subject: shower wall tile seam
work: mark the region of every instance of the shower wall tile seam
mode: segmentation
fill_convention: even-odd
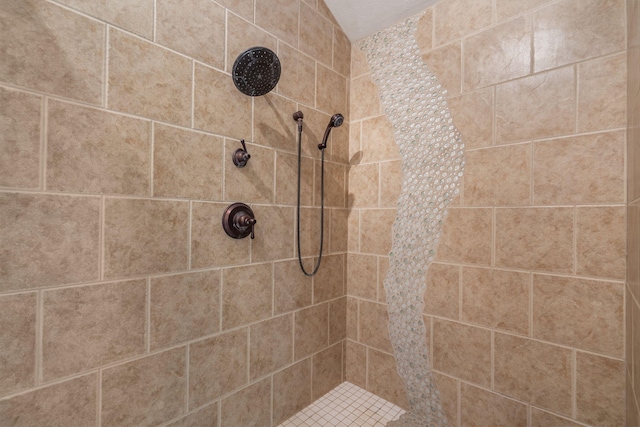
[[[611,128],[607,128],[585,131],[576,131],[538,138],[528,138],[520,140],[501,142],[489,147],[480,147],[476,149],[472,149],[475,151],[483,149],[516,145],[528,143],[533,143],[534,145],[541,142],[546,142],[565,139],[603,134],[619,132],[626,132],[626,129],[622,127],[615,127]]]
[[[155,274],[149,274],[133,275],[103,279],[92,281],[81,282],[13,290],[0,292],[1,296],[9,296],[20,295],[42,290],[45,291],[52,291],[110,284],[149,278],[153,278],[151,279],[179,276],[184,274],[231,269],[247,266],[255,266],[269,264],[276,262],[295,261],[296,257],[271,261],[262,261],[254,263],[238,264],[206,267],[188,270],[187,269],[171,271]],[[537,275],[570,278],[577,278],[587,280],[623,285],[624,281],[620,279],[601,276],[559,273],[555,272],[504,267],[495,267],[479,264],[466,264],[442,260],[438,260],[434,263],[452,266],[459,266],[463,268],[474,268],[510,272],[521,272],[530,273]],[[350,253],[383,257],[386,257],[378,254],[373,254],[353,252],[337,252],[330,255],[342,255]],[[349,294],[345,295],[373,302],[380,302],[375,300]],[[338,300],[345,296],[340,296],[322,302],[329,302]],[[303,257],[303,259],[311,259],[314,257]]]
[[[529,296],[528,311],[529,309],[528,318],[528,337],[533,339],[534,310],[534,286],[533,282],[534,274],[533,272],[529,272]]]
[[[111,362],[103,364],[67,375],[43,382],[42,387],[44,388],[59,384],[79,378],[114,368],[122,367],[122,366],[142,360],[178,349],[187,347],[190,343],[184,342],[172,346],[155,349],[150,351],[137,354]],[[19,394],[30,393],[34,389],[28,389]],[[4,397],[1,399],[5,399],[8,397]]]
[[[470,153],[487,150],[485,151],[495,150],[503,148],[523,146],[524,145],[531,144],[533,140],[523,140],[521,141],[509,142],[481,147],[465,148],[465,154]],[[555,139],[557,138],[552,138]]]
[[[151,38],[155,43],[157,39],[157,0],[153,0],[153,9],[152,30]]]
[[[489,332],[496,332],[505,335],[522,339],[526,339],[531,341],[556,347],[568,350],[574,350],[577,352],[600,357],[616,361],[620,361],[624,359],[623,357],[616,357],[608,354],[600,353],[586,349],[578,348],[568,345],[546,340],[540,338],[527,336],[526,334],[519,334],[512,331],[474,323],[462,320],[457,320],[433,314],[426,314],[434,319],[435,319],[447,322],[456,323],[461,325],[479,329]]]
[[[574,64],[574,125],[574,129],[573,133],[577,134],[579,130],[580,104],[580,82],[579,63]]]
[[[38,169],[38,184],[36,189],[41,190],[45,189],[46,170],[47,142],[47,134],[48,122],[47,97],[37,94],[41,98],[40,103],[40,110],[39,148],[38,152],[39,156]],[[21,91],[17,92],[26,93]]]
[[[544,74],[549,72],[553,72],[565,68],[574,67],[576,69],[578,65],[590,62],[596,60],[600,60],[604,59],[625,53],[625,50],[618,50],[601,55],[578,60],[577,61],[557,66],[547,69],[512,78],[489,84],[477,86],[467,90],[463,89],[460,95],[467,95],[480,90],[503,85],[507,83],[511,83]],[[577,92],[575,96],[577,97]]]
[[[624,285],[624,279],[616,278],[605,276],[588,275],[576,273],[567,273],[544,270],[533,270],[524,268],[520,269],[516,267],[500,266],[493,266],[485,264],[461,263],[453,261],[449,261],[436,259],[433,263],[451,266],[459,266],[463,268],[471,268],[500,271],[504,272],[525,273],[530,273],[534,275],[551,276],[555,277],[579,279]],[[355,254],[373,256],[377,255],[380,256],[379,254],[370,253],[350,252]],[[356,296],[359,298],[365,299],[367,298]]]
[[[146,201],[172,202],[187,203],[191,202],[207,204],[223,204],[229,202],[235,201],[235,198],[217,199],[205,199],[183,198],[168,196],[127,195],[127,194],[89,192],[85,193],[56,191],[50,190],[29,189],[14,187],[0,187],[0,194],[24,194],[48,196],[73,197],[116,199],[120,199]],[[250,205],[255,206],[285,208],[295,208],[296,204],[280,204],[264,202],[249,202]],[[325,209],[336,210],[348,210],[343,206],[334,206],[325,204]],[[300,205],[304,209],[320,209],[320,205]],[[374,207],[370,209],[381,210],[392,210],[395,208],[383,207],[382,208]]]
[[[149,276],[146,280],[146,285],[145,308],[145,354],[149,354],[151,351],[151,334],[152,336],[151,327],[151,306],[152,302],[151,295],[151,279]]]
[[[45,192],[47,188],[47,174],[48,170],[47,161],[48,154],[49,122],[49,97],[45,95],[42,96],[41,119],[41,123],[42,127],[40,131],[41,144],[41,148],[40,152],[41,156],[40,163],[40,171],[41,175],[39,179],[40,186],[39,190]]]
[[[196,63],[195,59],[192,59],[192,63],[191,84],[191,89],[190,122],[190,129],[196,129],[195,122],[195,113],[196,109],[195,105],[196,75],[195,73]]]
[[[97,401],[96,404],[96,427],[102,427],[102,404],[103,400],[102,397],[102,393],[103,371],[99,370],[97,373],[96,389],[97,387],[96,396]]]
[[[543,412],[552,414],[558,417],[576,424],[580,426],[590,427],[590,424],[585,424],[578,420],[570,418],[565,414],[559,413],[544,407],[536,405],[518,398],[486,387],[482,385],[473,383],[466,380],[457,378],[446,373],[434,369],[433,371],[439,375],[455,380],[460,385],[465,384],[499,396],[509,400],[523,405],[532,410],[535,409]],[[459,421],[461,414],[459,414]]]
[[[572,412],[571,419],[578,419],[577,389],[577,353],[575,349],[573,349],[571,355],[571,361],[572,365],[571,374],[571,398]]]
[[[492,214],[491,219],[491,258],[490,263],[492,267],[496,266],[497,239],[497,228],[498,230],[497,221],[497,208],[493,206],[491,214]]]
[[[36,342],[35,342],[34,375],[34,386],[39,386],[43,384],[43,366],[44,352],[43,348],[44,336],[44,312],[42,291],[38,291],[36,294],[36,331],[35,336]]]
[[[80,10],[69,6],[64,4],[57,0],[46,0],[44,1],[59,8],[70,12],[76,15],[78,15],[93,22],[106,25],[113,25],[107,21],[91,15]]]
[[[113,30],[115,30],[146,44],[150,44],[154,46],[181,57],[190,61],[194,61],[195,59],[187,54],[178,51],[158,42],[151,40],[140,35],[113,25],[114,24],[106,24]],[[224,72],[224,71],[203,63],[207,67],[216,69],[217,71]]]
[[[92,104],[88,102],[84,102],[80,100],[73,98],[66,98],[60,95],[43,91],[38,91],[38,90],[4,81],[0,81],[0,88],[20,92],[37,96],[50,98],[63,101],[65,102],[74,103],[84,107],[91,107],[99,109],[105,108],[100,105]]]
[[[100,367],[90,371],[86,371],[80,374],[75,374],[71,376],[58,379],[52,381],[46,382],[21,390],[5,395],[0,398],[0,402],[8,401],[14,398],[27,395],[33,392],[44,390],[50,387],[57,385],[63,384],[79,378],[86,377],[90,376],[94,374],[97,376],[98,371],[104,367]]]
[[[110,26],[105,24],[104,41],[103,73],[102,78],[103,79],[102,90],[102,105],[105,109],[108,108],[109,78],[109,68],[110,34]]]
[[[154,121],[150,121],[150,133],[149,140],[150,138],[149,151],[149,197],[154,198],[154,194],[155,190],[154,186],[155,176],[154,174],[155,170],[155,140],[156,126]]]
[[[88,375],[103,370],[125,365],[130,363],[177,349],[189,346],[205,341],[230,333],[246,330],[248,331],[251,326],[262,323],[265,319],[263,320],[202,336],[189,340],[163,347],[161,347],[151,350],[147,349],[145,353],[138,354],[109,363],[100,365],[96,367],[77,372],[45,382],[41,382],[41,387],[46,387]],[[344,340],[344,338],[331,345],[326,345],[321,349],[312,353],[304,358],[299,360],[295,360],[278,370],[259,377],[250,382],[252,384],[260,381],[268,377],[302,361],[307,359]],[[3,400],[32,391],[32,389],[27,389],[14,394],[2,397]],[[289,316],[293,313],[288,313],[275,316],[279,317]],[[328,302],[324,302],[316,305],[327,304],[328,308]]]
[[[495,347],[495,330],[493,329],[491,330],[490,341],[490,382],[489,386],[492,391],[495,390],[495,375],[496,367],[495,356],[496,352]]]

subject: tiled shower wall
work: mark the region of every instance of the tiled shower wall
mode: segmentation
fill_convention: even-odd
[[[325,251],[322,270],[312,281],[301,275],[295,257],[296,126],[291,116],[298,108],[305,113],[302,250],[309,263],[316,250],[319,214],[318,143],[331,114],[340,112],[348,117],[348,82],[351,47],[321,0],[148,0],[97,2],[74,0],[5,0],[0,3],[0,425],[194,425],[276,425],[342,381],[346,309],[345,285],[347,240],[346,187],[349,125],[334,130],[328,150]],[[237,92],[229,75],[235,58],[244,50],[258,44],[276,51],[282,62],[282,78],[274,93],[254,99]],[[232,240],[220,227],[224,207],[235,201],[250,203],[257,217],[256,239]],[[252,158],[244,169],[235,168],[230,159],[245,138]]]
[[[627,214],[628,254],[626,300],[626,356],[627,378],[627,426],[639,425],[640,421],[640,349],[640,207],[640,46],[640,3],[636,0],[627,0],[628,26],[628,77],[627,100],[628,122],[627,132],[628,164],[627,175],[628,179],[627,196],[628,203]]]
[[[531,426],[570,425],[624,426],[625,374],[624,355],[625,206],[626,78],[626,0],[566,0],[552,1],[474,0],[444,0],[425,11],[416,35],[424,58],[446,88],[453,120],[464,136],[466,165],[461,194],[450,209],[436,258],[428,273],[425,313],[432,362],[448,418],[453,426],[488,425]],[[406,405],[401,383],[397,377],[388,336],[383,280],[386,272],[390,242],[389,228],[394,216],[400,174],[399,155],[391,141],[391,125],[383,115],[364,55],[354,46],[352,63],[349,195],[349,232],[347,322],[347,379],[401,405]]]

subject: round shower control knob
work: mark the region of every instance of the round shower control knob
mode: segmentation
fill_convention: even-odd
[[[222,225],[227,235],[235,239],[241,239],[251,235],[252,240],[254,237],[254,228],[257,221],[251,208],[247,205],[243,203],[234,203],[226,208],[222,217]]]

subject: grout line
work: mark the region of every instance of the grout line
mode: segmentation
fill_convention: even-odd
[[[193,224],[193,206],[194,200],[190,200],[188,208],[189,208],[187,226],[187,270],[191,271],[192,267],[192,246]]]
[[[492,226],[491,259],[491,267],[496,267],[497,242],[497,210],[494,206],[492,209],[491,228]]]
[[[361,343],[360,332],[360,300],[356,298],[355,297],[356,307],[356,342]]]
[[[149,277],[146,284],[146,305],[145,309],[146,321],[146,352],[148,355],[151,351],[151,278]]]
[[[579,69],[579,65],[580,64],[576,63],[571,67],[573,67],[574,85],[573,90],[574,88],[574,134],[578,134],[579,130],[578,129],[579,118],[580,114],[579,107],[579,92],[580,88],[579,81],[580,76]]]
[[[219,308],[218,313],[218,329],[216,333],[221,333],[223,330],[223,278],[224,278],[222,268],[219,271],[219,281],[218,304]]]
[[[296,324],[295,320],[297,312],[293,312],[292,314],[291,312],[291,321],[290,319],[291,327],[291,340],[292,344],[291,353],[291,360],[293,363],[297,363],[297,362],[295,358],[295,349],[296,345],[295,334]]]
[[[247,347],[245,363],[246,363],[246,367],[245,368],[246,372],[247,384],[250,384],[252,380],[251,377],[251,334],[251,326],[247,326],[246,329],[246,343]]]
[[[491,128],[492,133],[491,138],[491,143],[490,147],[493,146],[497,146],[497,115],[496,111],[497,101],[497,85],[493,85],[495,86],[491,86],[491,91],[492,99],[491,104],[492,112],[491,121],[492,119]]]
[[[108,102],[109,80],[109,57],[110,37],[110,25],[105,25],[105,48],[103,70],[102,100],[102,104],[103,108],[108,109]]]
[[[577,216],[578,212],[577,210],[577,206],[574,206],[572,210],[572,216],[573,214],[572,223],[573,230],[572,237],[572,252],[573,250],[572,259],[573,264],[572,269],[572,275],[577,276],[577,265],[578,261],[577,244],[578,225]]]
[[[534,11],[530,10],[525,13],[524,16],[528,16],[529,20],[530,49],[530,66],[529,75],[535,74],[535,39],[534,16]]]
[[[324,302],[326,303],[327,323],[326,329],[327,333],[327,337],[326,346],[328,348],[332,346],[331,341],[330,331],[331,321],[331,309],[330,311],[331,303],[329,302]]]
[[[99,227],[98,234],[99,232],[98,251],[98,275],[101,282],[105,280],[105,249],[106,207],[106,197],[102,196],[99,200]]]
[[[152,41],[157,44],[157,0],[153,0],[153,18],[152,37]]]
[[[491,363],[490,370],[490,376],[491,374],[490,383],[490,388],[491,390],[495,390],[495,330],[492,329],[490,335],[491,342],[490,349],[490,360],[491,358],[490,365]]]
[[[530,195],[529,200],[530,206],[535,206],[535,145],[532,140],[530,143],[531,162],[530,179]]]
[[[227,161],[224,160],[227,159],[227,143],[226,138],[222,137],[222,157],[223,159],[222,164],[222,168],[221,175],[222,173],[221,186],[220,202],[224,202],[226,195],[226,183]]]
[[[456,381],[456,398],[457,426],[461,426],[462,410],[462,382],[457,380]]]
[[[298,49],[300,48],[301,28],[302,22],[302,6],[301,2],[298,2],[298,11],[296,34],[296,44],[295,48]],[[333,59],[333,46],[332,48],[332,61]],[[257,15],[257,12],[254,16],[254,20]]]
[[[630,358],[632,360],[628,360],[627,355],[627,349],[633,350],[633,347],[629,348],[630,343],[626,339],[627,336],[633,336],[630,330],[628,333],[626,328],[627,322],[627,316],[631,316],[627,309],[627,287],[625,282],[625,286],[623,287],[622,302],[622,310],[623,314],[622,318],[624,321],[622,326],[624,339],[623,340],[622,352],[625,364],[625,376],[628,365],[633,366],[633,351],[631,351]],[[633,322],[631,317],[629,324],[631,326]]]
[[[531,339],[533,336],[534,310],[534,294],[533,277],[534,273],[532,271],[529,275],[529,302],[528,307],[529,311],[528,320],[529,323],[528,328],[528,335]]]
[[[310,366],[310,387],[311,397],[312,401],[315,401],[314,396],[314,383],[313,379],[314,371],[314,362],[313,364],[315,354],[311,354],[313,355],[308,356],[308,358]]]
[[[270,378],[270,425],[274,427],[274,391],[275,393],[274,386],[273,375],[271,375]]]
[[[222,67],[226,72],[228,64],[227,58],[227,54],[229,51],[228,46],[229,36],[228,38],[229,20],[229,13],[230,13],[229,9],[225,9],[225,21],[224,26],[225,24],[224,43],[224,55]]]
[[[151,121],[150,126],[150,136],[149,159],[150,159],[149,164],[149,197],[153,198],[155,190],[154,186],[155,168],[154,169],[155,163],[155,154],[154,156],[155,148],[155,137],[156,125],[154,121]]]
[[[278,173],[277,164],[277,158],[278,158],[276,149],[275,151],[274,149],[272,155],[271,153],[273,164],[272,189],[273,189],[272,194],[271,203],[274,204],[277,202],[277,171]],[[253,128],[252,130],[252,135],[253,133]]]
[[[186,377],[185,392],[185,414],[189,414],[189,403],[190,395],[189,397],[190,381],[190,345],[186,345],[185,354],[185,373]]]
[[[42,291],[38,291],[36,294],[36,319],[35,350],[36,348],[35,357],[34,371],[35,385],[37,386],[42,384],[43,368],[43,343],[44,315],[43,298]]]
[[[576,349],[572,349],[572,354],[571,359],[572,357],[571,384],[571,392],[572,414],[572,418],[577,420],[577,353]]]
[[[43,96],[42,103],[42,114],[41,123],[42,127],[41,132],[41,162],[40,166],[41,175],[39,178],[40,184],[39,186],[41,191],[46,191],[47,181],[46,177],[47,175],[47,166],[49,123],[48,119],[49,111],[49,96]]]
[[[276,306],[275,287],[275,261],[271,262],[270,261],[271,267],[271,279],[270,277],[271,285],[271,309],[272,307],[271,316],[272,318],[276,316],[277,316],[276,309],[275,304]]]
[[[255,0],[249,0],[251,1],[253,6],[251,21],[248,21],[255,24],[256,19],[257,15],[257,1]]]
[[[100,368],[97,373],[97,391],[96,420],[96,426],[101,427],[102,423],[102,376],[103,372]]]
[[[196,79],[195,72],[196,64],[195,60],[192,60],[191,92],[191,128],[195,128],[195,93]]]
[[[46,149],[47,127],[47,121],[46,117],[47,113],[47,97],[40,95],[40,124],[39,147],[38,181],[37,190],[44,190],[44,182],[46,170]]]
[[[496,0],[492,0],[492,22],[491,26],[496,26],[498,23],[497,5],[497,1]]]
[[[458,319],[456,320],[462,321],[463,317],[464,294],[464,270],[462,266],[457,266],[458,270],[458,289],[459,293],[458,302],[459,305],[458,310]]]

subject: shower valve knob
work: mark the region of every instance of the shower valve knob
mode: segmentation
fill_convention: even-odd
[[[227,235],[235,239],[241,239],[250,235],[252,240],[255,237],[254,228],[257,221],[251,208],[247,205],[243,203],[234,203],[226,208],[222,217],[222,225]]]

